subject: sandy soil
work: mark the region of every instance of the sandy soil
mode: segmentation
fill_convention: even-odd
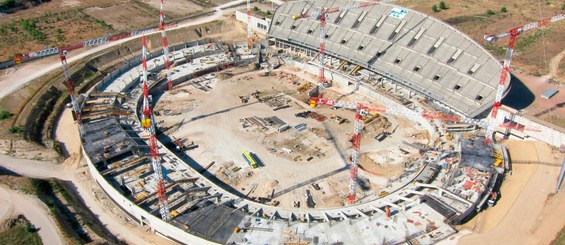
[[[554,167],[542,165],[514,165],[513,173],[507,177],[501,188],[501,198],[495,207],[488,209],[479,215],[471,222],[474,233],[461,237],[458,244],[548,244],[565,224],[565,220],[561,219],[565,216],[565,196],[564,192],[554,194],[559,167]],[[538,142],[514,141],[508,141],[506,144],[513,159],[518,160],[538,160],[543,161],[553,158],[551,148]]]
[[[204,8],[197,4],[189,0],[169,0],[164,3],[165,16],[167,16],[168,12],[169,12],[177,16],[185,16],[189,15],[194,12],[202,10]],[[160,0],[143,0],[140,2],[143,2],[158,10],[160,9]]]
[[[311,190],[318,208],[342,205],[342,198],[348,191],[349,173],[346,168],[351,152],[351,142],[353,112],[320,107],[314,110],[328,118],[323,122],[296,117],[294,114],[312,109],[298,99],[292,98],[297,96],[306,99],[305,95],[295,94],[300,85],[292,84],[293,79],[270,77],[257,77],[253,72],[251,76],[245,74],[228,79],[210,83],[211,91],[205,92],[186,84],[175,87],[174,91],[161,96],[154,110],[161,112],[156,121],[164,120],[160,127],[169,129],[164,133],[178,138],[196,142],[200,147],[187,153],[204,166],[211,161],[217,162],[211,170],[215,175],[244,193],[249,193],[254,197],[266,197],[273,193],[283,192],[277,199],[282,207],[291,207],[293,201],[304,199],[305,189]],[[242,128],[240,119],[254,116],[263,117],[277,116],[292,126],[305,122],[309,130],[300,133],[293,128],[280,134],[272,131],[261,132],[257,127]],[[384,142],[376,142],[373,138],[376,134],[377,127],[368,126],[361,143],[363,152],[392,151],[404,140],[411,142],[414,140],[398,132]],[[259,89],[263,95],[276,95],[283,91],[287,94],[286,99],[290,98],[289,108],[274,112],[271,107],[252,98],[246,105],[241,102],[238,96],[246,96]],[[368,180],[371,192],[378,192],[379,188],[387,184],[388,177],[398,176],[401,165],[388,165],[379,166],[375,174],[367,174],[362,177]],[[266,166],[251,170],[240,155],[242,150],[255,152]],[[350,92],[346,89],[337,86],[327,90],[326,97],[337,97],[343,92]],[[289,72],[294,72],[304,78],[296,80],[303,84],[316,81],[301,72],[282,69]],[[351,121],[340,125],[330,118],[338,115]],[[347,97],[348,100],[354,99],[367,100],[362,96],[355,94]],[[318,183],[323,190],[314,191],[311,183]],[[388,162],[391,157],[375,158],[382,162]],[[402,129],[414,126],[406,122]],[[237,167],[243,169],[235,172],[231,170]],[[293,151],[285,152],[283,147]],[[310,161],[306,160],[310,156],[314,157]],[[366,164],[376,164],[372,160]],[[399,164],[403,159],[396,159]]]
[[[64,244],[62,235],[59,230],[49,212],[48,206],[35,197],[29,196],[5,187],[5,186],[0,185],[0,221],[22,214],[35,226],[44,244]]]
[[[61,142],[66,157],[69,157],[71,153],[80,153],[81,150],[80,137],[77,130],[77,124],[73,121],[72,109],[66,108],[57,122],[55,126],[56,130],[53,136],[56,140]]]
[[[558,70],[560,66],[559,65],[562,61],[565,56],[565,50],[564,50],[559,53],[559,54],[552,58],[549,67],[549,77],[553,78],[561,82],[561,83],[565,83],[565,77],[560,77],[561,74]]]
[[[84,10],[84,12],[98,19],[104,20],[108,24],[112,25],[114,29],[123,31],[144,26],[158,25],[159,21],[158,11],[157,13],[142,9],[131,2],[125,2],[125,3],[103,7],[91,7]]]

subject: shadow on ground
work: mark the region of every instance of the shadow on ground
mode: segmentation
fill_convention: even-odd
[[[535,96],[525,85],[521,80],[516,77],[512,75],[510,83],[511,88],[506,97],[502,100],[502,104],[508,106],[517,110],[521,110],[526,108],[532,104],[535,100]]]

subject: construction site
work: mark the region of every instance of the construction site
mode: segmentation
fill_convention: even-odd
[[[237,30],[247,40],[228,40],[224,38],[202,38],[168,46],[162,1],[159,28],[162,50],[149,47],[145,32],[131,34],[141,45],[139,55],[120,62],[120,67],[97,82],[86,93],[75,92],[68,69],[66,50],[60,52],[71,109],[79,129],[83,154],[91,175],[101,188],[131,220],[175,242],[187,244],[435,244],[455,235],[458,228],[486,209],[497,208],[503,180],[513,169],[508,150],[496,139],[514,137],[554,140],[555,129],[520,120],[519,113],[501,108],[501,101],[509,90],[508,68],[517,35],[522,32],[565,19],[564,14],[498,35],[485,35],[485,40],[492,42],[511,36],[506,62],[502,64],[479,44],[453,27],[420,12],[377,1],[357,2],[339,1],[297,1],[282,3],[269,19],[251,14],[250,2],[237,14],[248,30]],[[204,27],[194,30],[200,35],[210,30]],[[548,144],[565,144],[562,138]]]

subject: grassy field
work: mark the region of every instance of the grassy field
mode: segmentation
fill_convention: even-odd
[[[29,224],[19,224],[1,233],[0,234],[0,244],[11,245],[17,245],[21,244],[30,245],[39,245],[43,244],[41,239],[37,232],[30,228]]]

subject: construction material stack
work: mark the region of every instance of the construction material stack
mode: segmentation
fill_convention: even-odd
[[[497,114],[500,107],[503,94],[506,89],[506,81],[508,78],[510,65],[515,45],[517,41],[517,37],[523,32],[545,26],[561,20],[565,19],[565,14],[560,14],[547,19],[541,20],[516,27],[504,33],[496,35],[491,35],[485,34],[484,38],[489,44],[503,37],[510,37],[507,47],[507,50],[500,78],[495,97],[495,99],[491,115],[485,134],[485,139],[488,143],[492,143],[493,139],[493,136],[497,119]]]
[[[361,118],[365,115],[381,113],[386,113],[408,117],[421,117],[429,119],[438,119],[444,121],[459,121],[459,117],[453,115],[426,111],[419,113],[399,106],[391,108],[382,105],[366,104],[343,101],[338,101],[326,98],[323,98],[319,97],[312,97],[309,102],[311,107],[315,107],[318,105],[325,105],[337,108],[341,108],[352,109],[356,111],[352,141],[352,151],[350,167],[350,179],[348,199],[348,204],[350,205],[354,203],[356,199],[356,190],[360,150],[360,142],[363,125]]]
[[[80,106],[78,103],[75,92],[73,83],[70,78],[68,71],[68,65],[66,57],[67,56],[67,52],[68,51],[64,50],[60,53],[60,58],[63,68],[63,72],[65,80],[65,82],[69,95],[71,99],[71,104],[75,117],[75,121],[79,123],[80,124],[82,119],[81,115]]]
[[[161,33],[162,43],[163,53],[165,62],[166,76],[168,88],[168,90],[171,90],[173,86],[171,78],[171,74],[170,67],[171,66],[170,61],[167,36],[165,25],[164,4],[164,0],[160,0],[160,18],[159,29]]]
[[[168,203],[160,159],[160,155],[158,151],[158,145],[156,137],[156,129],[154,117],[152,112],[152,108],[150,104],[147,81],[146,47],[146,39],[144,35],[142,38],[142,66],[143,100],[142,123],[142,127],[148,131],[149,137],[149,143],[152,165],[157,186],[157,192],[159,203],[159,209],[162,220],[168,222],[170,218],[170,213],[168,207]]]

